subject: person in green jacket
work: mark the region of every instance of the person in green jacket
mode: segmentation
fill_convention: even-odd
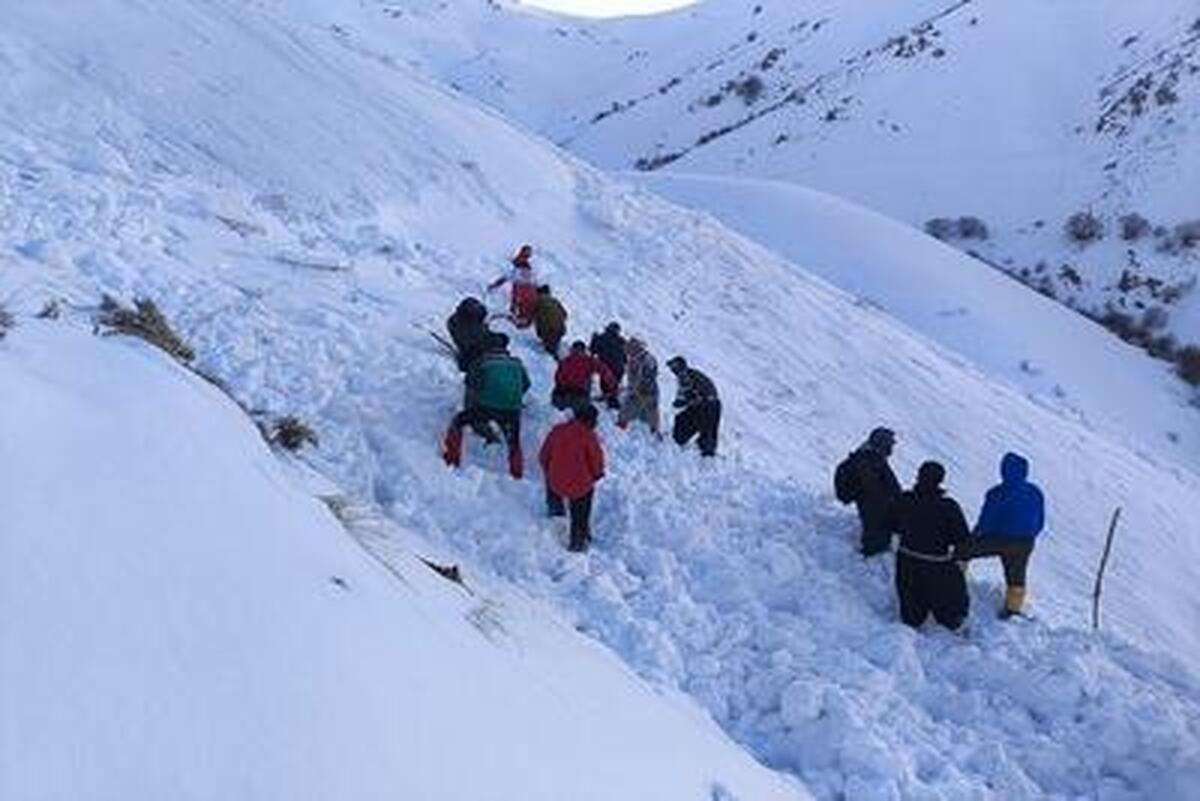
[[[521,361],[508,352],[509,338],[503,334],[492,334],[486,345],[484,354],[473,363],[466,376],[465,408],[455,416],[446,432],[443,443],[443,457],[448,466],[456,467],[461,464],[463,444],[463,430],[467,425],[476,430],[494,423],[499,426],[507,442],[510,476],[519,479],[523,476],[523,455],[520,438],[520,420],[524,395],[531,387],[530,379]]]

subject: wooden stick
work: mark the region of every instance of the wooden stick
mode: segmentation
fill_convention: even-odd
[[[1096,577],[1093,593],[1092,622],[1094,631],[1099,629],[1099,623],[1100,601],[1101,597],[1103,576],[1108,562],[1116,529],[1118,524],[1122,509],[1118,507],[1113,514],[1108,531],[1105,546]]]

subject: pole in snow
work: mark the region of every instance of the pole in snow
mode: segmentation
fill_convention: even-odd
[[[1098,631],[1099,625],[1100,601],[1101,597],[1103,576],[1109,559],[1115,533],[1122,511],[1121,507],[1117,507],[1112,516],[1102,556],[1097,573],[1093,591],[1092,620],[1093,629]]]

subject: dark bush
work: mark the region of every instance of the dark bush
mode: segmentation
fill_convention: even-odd
[[[1152,229],[1151,223],[1143,216],[1135,212],[1123,215],[1119,220],[1121,239],[1125,241],[1137,241],[1149,234]]]
[[[1166,328],[1169,322],[1169,314],[1162,306],[1152,306],[1144,311],[1141,322],[1141,326],[1148,331],[1160,331]]]
[[[132,309],[122,306],[110,296],[104,295],[96,322],[99,327],[105,328],[104,335],[124,335],[137,337],[162,350],[184,364],[190,363],[195,357],[194,351],[174,332],[169,323],[153,301],[147,298],[136,298]]]
[[[1190,345],[1178,351],[1176,357],[1177,372],[1186,382],[1194,386],[1200,385],[1200,346]]]
[[[1192,220],[1175,226],[1174,237],[1182,247],[1189,248],[1194,248],[1200,244],[1200,220]]]
[[[1069,217],[1064,227],[1067,237],[1073,241],[1081,244],[1085,244],[1100,240],[1104,235],[1104,224],[1097,216],[1090,211],[1085,212],[1078,212]]]
[[[989,231],[985,223],[977,217],[971,216],[962,216],[957,220],[958,233],[961,238],[968,239],[987,240],[989,237]]]
[[[8,333],[15,325],[15,320],[13,316],[4,306],[0,305],[0,342],[4,339]]]
[[[732,87],[735,94],[742,99],[746,105],[750,105],[757,101],[762,95],[765,89],[765,85],[762,79],[756,75],[751,75],[741,80],[733,83]]]
[[[268,442],[278,445],[291,452],[297,452],[308,443],[318,448],[318,437],[312,428],[295,416],[289,415],[278,419],[271,424],[267,438]]]
[[[947,218],[934,218],[927,221],[924,226],[924,229],[927,234],[939,240],[946,241],[957,238],[958,234],[958,225],[957,221]]]
[[[60,305],[58,300],[49,300],[36,315],[36,319],[49,320],[55,320],[59,319],[61,312]]]

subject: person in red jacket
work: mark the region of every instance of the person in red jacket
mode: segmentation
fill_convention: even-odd
[[[531,263],[532,249],[530,245],[522,245],[511,261],[511,270],[498,278],[487,287],[490,292],[508,282],[511,286],[510,316],[517,328],[527,328],[533,323],[538,301],[537,288],[537,278]]]
[[[596,407],[589,403],[576,410],[573,419],[556,425],[547,436],[540,450],[539,459],[546,481],[546,495],[548,511],[551,517],[563,517],[569,504],[570,516],[570,535],[569,550],[577,552],[586,551],[591,540],[590,519],[595,483],[604,476],[604,454],[595,430],[598,414]]]
[[[618,382],[612,371],[602,360],[588,352],[586,344],[582,341],[575,341],[571,346],[569,354],[560,360],[555,375],[555,386],[551,397],[552,405],[559,410],[578,410],[591,403],[593,376],[599,376],[602,395],[611,407],[619,406],[617,400]]]

